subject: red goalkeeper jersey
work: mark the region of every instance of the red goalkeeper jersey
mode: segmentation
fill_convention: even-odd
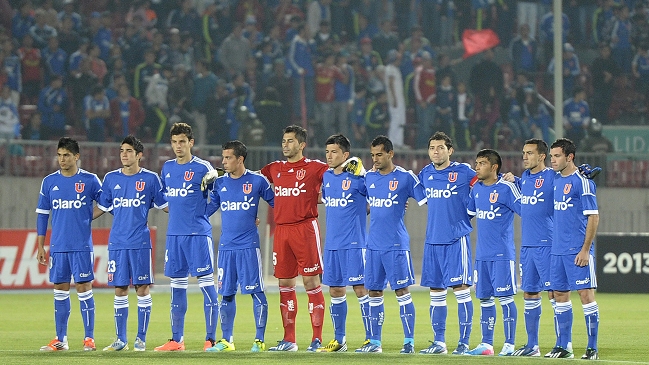
[[[274,186],[275,199],[274,206],[274,218],[276,224],[289,224],[298,223],[307,219],[318,217],[317,203],[324,172],[328,169],[328,165],[318,160],[303,158],[295,163],[284,161],[275,161],[262,168],[261,172]]]

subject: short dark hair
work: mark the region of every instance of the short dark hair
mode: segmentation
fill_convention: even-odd
[[[551,148],[561,148],[565,156],[567,156],[571,154],[573,154],[573,159],[576,155],[576,147],[575,143],[571,140],[566,138],[559,138],[561,139],[557,139],[553,144],[552,142]]]
[[[144,147],[142,143],[138,138],[133,135],[127,135],[123,140],[121,144],[127,144],[131,146],[132,146],[136,153],[143,153],[144,149]]]
[[[444,141],[447,148],[449,149],[453,148],[453,144],[452,140],[446,133],[438,131],[439,132],[436,132],[430,137],[428,141],[428,145],[430,145],[430,142],[434,140],[439,141]]]
[[[247,156],[247,148],[245,144],[238,140],[233,140],[231,141],[225,142],[222,146],[222,150],[226,150],[230,149],[233,150],[234,155],[236,158],[243,157],[244,162]]]
[[[69,137],[63,137],[61,138],[60,138],[57,146],[57,150],[59,149],[63,149],[67,150],[73,154],[75,155],[80,153],[79,145],[77,141]]]
[[[542,139],[532,138],[534,139],[529,139],[525,141],[524,145],[536,145],[537,152],[540,154],[544,154],[548,157],[548,147],[547,143],[543,140]]]
[[[294,133],[295,136],[299,143],[305,143],[307,139],[307,131],[303,127],[296,125],[291,125],[284,128],[283,133],[284,134],[290,133]]]
[[[383,149],[386,153],[387,152],[393,151],[394,147],[393,148],[393,144],[391,141],[387,136],[383,135],[379,135],[372,140],[371,145],[372,147],[376,147],[380,145],[383,145]]]
[[[325,146],[326,145],[335,144],[339,146],[343,152],[349,152],[351,148],[351,146],[350,142],[348,138],[341,134],[336,134],[331,136],[326,140]]]
[[[499,174],[502,166],[502,161],[501,157],[498,152],[492,149],[483,149],[478,152],[476,156],[476,160],[478,158],[485,158],[489,161],[491,165],[498,165],[498,167],[496,173]]]
[[[185,134],[189,140],[190,140],[194,139],[193,134],[192,127],[186,123],[181,122],[177,122],[172,125],[170,129],[170,136],[180,135],[181,134]]]

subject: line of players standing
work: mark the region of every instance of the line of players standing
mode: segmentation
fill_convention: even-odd
[[[304,129],[295,125],[285,128],[281,147],[286,160],[270,163],[258,173],[245,169],[246,147],[236,140],[223,145],[224,176],[190,152],[194,141],[191,127],[179,122],[171,127],[171,144],[177,159],[166,161],[160,176],[139,166],[144,147],[135,137],[127,137],[119,149],[124,168],[108,173],[102,185],[97,176],[77,168],[79,149],[77,142],[65,137],[59,141],[58,158],[61,169],[44,178],[37,210],[38,260],[46,265],[44,239],[50,213],[53,217],[50,250],[50,281],[54,283],[56,338],[40,350],[49,351],[67,350],[67,323],[70,311],[69,278],[74,276],[85,327],[84,350],[94,350],[94,300],[92,296],[92,247],[89,221],[108,211],[114,215],[109,247],[109,284],[116,287],[114,304],[117,339],[103,350],[127,350],[128,285],[132,282],[138,294],[138,332],[133,349],[146,350],[145,338],[151,309],[151,244],[146,224],[149,208],[156,207],[169,212],[164,274],[171,278],[171,339],[155,351],[184,351],[184,319],[187,308],[188,275],[196,276],[203,294],[206,325],[205,351],[232,351],[236,288],[252,296],[257,332],[251,351],[265,351],[264,338],[268,306],[264,292],[256,217],[260,197],[274,207],[276,230],[273,251],[274,274],[279,280],[284,337],[270,351],[297,351],[295,320],[297,311],[296,278],[302,274],[314,336],[306,351],[331,352],[347,351],[345,328],[347,314],[346,287],[352,285],[360,306],[367,339],[356,352],[382,352],[381,333],[384,317],[383,292],[389,282],[397,297],[404,333],[403,353],[414,353],[415,310],[408,287],[415,283],[407,233],[403,219],[407,200],[412,197],[421,205],[428,202],[428,216],[421,285],[430,288],[430,317],[435,339],[421,354],[446,354],[447,288],[452,288],[458,303],[460,338],[454,354],[494,355],[495,297],[503,308],[505,342],[500,356],[539,356],[538,337],[542,291],[548,291],[555,313],[556,345],[545,357],[574,357],[571,346],[572,312],[569,291],[578,290],[583,305],[588,334],[588,347],[582,359],[596,359],[599,315],[593,292],[596,287],[592,242],[599,222],[594,183],[580,174],[575,166],[575,144],[565,139],[556,140],[551,150],[552,169],[544,167],[549,148],[542,140],[529,140],[524,145],[523,158],[526,169],[521,178],[500,174],[501,158],[495,150],[481,150],[476,157],[476,169],[450,160],[454,148],[451,139],[441,132],[429,138],[430,164],[417,175],[393,164],[393,144],[385,135],[374,138],[371,148],[373,170],[365,173],[358,159],[349,160],[350,141],[342,135],[331,136],[326,143],[327,164],[303,157],[307,135]],[[514,346],[517,312],[514,300],[516,290],[513,213],[521,215],[523,236],[521,262],[528,343],[517,350]],[[210,217],[220,207],[223,221],[217,265],[220,304],[215,289]],[[321,342],[325,303],[320,284],[320,274],[330,289],[334,339],[324,346]],[[475,349],[468,349],[474,309],[469,287],[475,284],[481,308],[482,341]],[[317,202],[325,203],[327,232],[322,262],[317,217]],[[469,244],[470,218],[477,217],[478,236],[474,274]],[[220,313],[223,336],[216,342],[216,322]],[[75,224],[76,235],[71,238],[69,224]],[[365,235],[367,213],[371,216],[369,229]]]

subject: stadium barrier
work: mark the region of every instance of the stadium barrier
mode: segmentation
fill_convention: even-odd
[[[596,254],[597,286],[599,292],[620,293],[649,293],[649,233],[639,233],[620,232],[616,233],[598,233],[596,240]]]
[[[49,279],[49,267],[37,263],[37,234],[35,230],[15,229],[1,229],[0,234],[0,289],[39,289],[52,288]],[[94,278],[93,287],[107,287],[108,279],[107,267],[108,261],[108,242],[110,229],[104,228],[94,228],[92,232],[94,251]],[[150,227],[153,252],[155,252],[156,228]],[[45,241],[45,247],[46,253],[49,248],[50,230],[48,230]],[[152,265],[155,265],[155,255],[152,255]]]

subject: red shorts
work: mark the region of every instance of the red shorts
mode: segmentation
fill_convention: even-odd
[[[313,276],[321,274],[323,265],[321,255],[319,226],[317,219],[310,219],[293,225],[277,225],[275,230],[274,239],[273,254],[274,276],[280,279],[285,279],[297,277],[299,273],[304,276]]]

